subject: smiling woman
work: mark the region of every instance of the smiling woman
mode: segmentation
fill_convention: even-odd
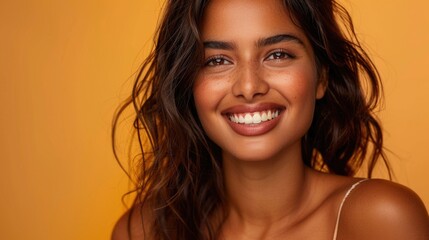
[[[264,2],[216,1],[209,4],[202,19],[201,37],[205,47],[204,62],[195,81],[193,94],[198,117],[208,137],[222,149],[224,164],[226,155],[242,160],[250,159],[259,160],[266,159],[275,160],[276,155],[280,158],[302,160],[297,156],[284,156],[280,151],[300,152],[300,140],[308,130],[312,120],[316,98],[321,98],[325,92],[326,81],[318,80],[316,66],[312,48],[303,31],[294,24],[284,9],[278,6],[279,1]],[[265,112],[267,120],[262,121]]]
[[[191,1],[180,0],[167,2],[164,18],[159,27],[155,49],[145,62],[136,81],[132,96],[119,111],[115,121],[129,105],[135,106],[136,114],[135,126],[141,149],[141,154],[136,199],[132,207],[119,221],[113,233],[113,239],[417,239],[429,239],[429,223],[426,209],[417,195],[405,187],[386,181],[353,178],[354,174],[368,161],[368,178],[379,159],[387,164],[383,150],[383,141],[381,128],[373,113],[381,93],[381,85],[376,69],[357,41],[348,15],[342,7],[330,0],[231,0]],[[335,19],[343,19],[350,35],[348,39]],[[149,148],[141,142],[147,137],[151,143]],[[364,95],[363,86],[369,86],[369,91]]]

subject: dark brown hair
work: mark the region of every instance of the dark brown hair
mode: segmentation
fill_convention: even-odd
[[[216,224],[213,220],[215,214],[222,213],[225,199],[223,189],[221,151],[206,135],[197,117],[193,98],[192,89],[202,58],[202,44],[200,40],[199,27],[208,0],[167,0],[164,15],[158,29],[154,49],[143,64],[137,77],[131,96],[119,109],[114,119],[113,134],[113,142],[115,150],[115,132],[120,117],[129,106],[133,106],[136,114],[134,125],[140,148],[136,190],[137,196],[132,209],[139,209],[143,206],[149,206],[153,211],[151,230],[151,239],[216,239],[220,224]],[[302,152],[304,163],[309,166],[339,175],[353,176],[367,159],[369,178],[376,163],[380,159],[387,164],[383,150],[382,130],[374,115],[374,111],[381,97],[381,84],[377,70],[357,40],[350,17],[345,9],[332,0],[283,0],[285,8],[289,12],[293,20],[306,34],[313,47],[320,76],[328,83],[325,96],[317,102],[313,122],[307,134],[303,137]],[[143,142],[146,138],[149,142],[149,146]]]

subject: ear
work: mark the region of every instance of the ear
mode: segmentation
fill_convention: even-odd
[[[324,95],[328,86],[328,69],[324,67],[320,70],[316,89],[316,99],[320,99],[323,98]]]

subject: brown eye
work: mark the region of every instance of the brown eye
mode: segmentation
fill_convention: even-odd
[[[272,52],[266,59],[267,60],[278,60],[292,58],[294,57],[290,54],[288,54],[288,53],[281,50],[277,50],[279,51]]]
[[[225,58],[221,56],[214,56],[216,57],[212,57],[207,60],[205,65],[208,66],[215,66],[228,65],[233,64],[230,61]]]

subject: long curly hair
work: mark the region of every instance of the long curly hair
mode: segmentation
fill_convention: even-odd
[[[142,211],[142,206],[149,206],[153,211],[151,219],[151,239],[217,239],[221,223],[213,220],[217,215],[224,216],[225,196],[223,185],[221,153],[221,149],[207,137],[198,119],[193,98],[192,88],[203,57],[203,47],[200,37],[200,26],[204,12],[209,0],[167,0],[163,17],[156,34],[154,49],[144,62],[138,74],[130,97],[118,110],[114,117],[112,139],[115,155],[119,162],[116,145],[116,133],[120,118],[130,106],[135,110],[134,128],[138,140],[139,152],[137,159],[136,197],[132,209]],[[328,83],[325,96],[316,102],[314,118],[309,130],[302,140],[302,154],[304,163],[310,167],[339,175],[354,176],[367,160],[367,173],[370,178],[374,167],[379,160],[385,163],[390,172],[383,149],[382,128],[373,114],[381,98],[382,87],[377,70],[357,39],[351,19],[346,10],[333,0],[282,0],[286,11],[288,11],[294,23],[302,29],[312,45],[319,73]]]

